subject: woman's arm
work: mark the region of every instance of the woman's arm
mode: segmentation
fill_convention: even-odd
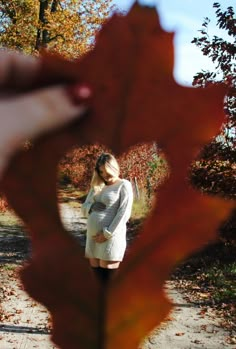
[[[84,203],[82,204],[81,209],[82,214],[84,217],[88,217],[90,212],[90,210],[94,202],[94,195],[95,193],[93,188],[91,189],[90,190]]]
[[[120,193],[120,204],[117,212],[113,220],[109,226],[110,227],[105,227],[103,230],[103,234],[106,239],[107,239],[111,238],[119,227],[120,223],[126,223],[130,217],[132,209],[133,199],[133,194],[132,187],[130,182],[127,182],[126,184],[122,186]]]

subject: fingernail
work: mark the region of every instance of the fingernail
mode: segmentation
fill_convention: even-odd
[[[73,85],[72,85],[67,88],[67,92],[69,96],[73,103],[77,105],[85,102],[89,101],[92,95],[92,91],[89,85],[85,84],[77,83]]]

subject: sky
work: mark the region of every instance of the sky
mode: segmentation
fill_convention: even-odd
[[[215,8],[213,8],[213,2],[219,2],[224,10],[226,10],[228,6],[233,6],[235,0],[153,0],[140,0],[140,3],[156,7],[159,14],[162,27],[166,31],[175,32],[174,46],[175,48],[175,64],[173,74],[176,81],[182,85],[191,85],[194,75],[202,70],[214,70],[214,66],[210,59],[202,54],[200,50],[195,45],[191,43],[194,37],[198,37],[204,18],[207,17],[211,19],[209,30],[209,35],[217,35],[222,36],[226,34],[216,26]],[[126,11],[131,7],[135,0],[113,0],[113,3],[119,8]]]

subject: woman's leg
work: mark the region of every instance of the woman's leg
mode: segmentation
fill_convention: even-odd
[[[120,262],[108,261],[101,260],[94,258],[89,258],[90,265],[92,269],[101,282],[105,285],[107,284],[109,280],[113,277],[119,266]]]
[[[100,262],[100,260],[96,258],[89,258],[89,262],[91,267],[95,268],[100,266],[99,260]]]
[[[119,267],[120,263],[120,261],[112,261],[100,260],[99,265],[100,267],[110,269],[117,269]]]
[[[101,281],[103,281],[103,280],[100,269],[101,269],[99,263],[99,259],[93,258],[89,258],[89,261],[91,269],[96,277]]]
[[[108,261],[100,260],[100,269],[99,267],[100,278],[104,285],[106,285],[114,276],[117,271],[117,270],[119,266],[120,262],[115,261]]]

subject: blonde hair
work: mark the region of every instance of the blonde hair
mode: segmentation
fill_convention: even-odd
[[[118,163],[116,159],[112,154],[108,153],[102,153],[98,158],[95,167],[91,182],[91,187],[97,192],[101,190],[105,184],[105,183],[102,177],[100,176],[99,171],[100,167],[104,165],[106,172],[114,176],[115,177],[119,177],[120,172],[120,168]]]

